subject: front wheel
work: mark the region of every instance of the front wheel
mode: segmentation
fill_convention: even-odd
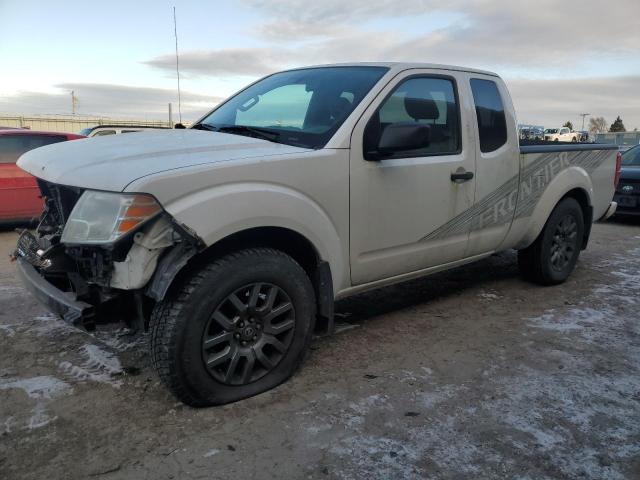
[[[214,261],[192,276],[177,293],[157,305],[151,318],[151,350],[153,363],[162,381],[178,399],[192,406],[206,406],[224,404],[255,395],[275,387],[290,377],[302,361],[311,339],[315,315],[315,302],[313,288],[305,272],[295,260],[280,251],[264,248],[254,248],[233,253]]]
[[[529,280],[542,285],[554,285],[564,282],[573,270],[578,259],[584,235],[584,220],[582,208],[574,198],[564,198],[553,210],[542,231],[533,244],[525,249],[518,251],[518,263],[523,276]]]

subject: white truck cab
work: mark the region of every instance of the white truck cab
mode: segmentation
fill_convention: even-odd
[[[581,137],[581,133],[572,131],[570,128],[566,127],[559,128],[545,129],[544,134],[544,141],[564,142],[568,142],[577,143]]]
[[[37,177],[47,205],[36,234],[22,234],[15,255],[26,287],[53,311],[86,329],[117,317],[151,331],[151,357],[162,380],[179,399],[191,405],[213,405],[238,400],[276,386],[290,376],[301,362],[314,331],[332,332],[334,299],[468,263],[507,249],[516,249],[524,276],[540,284],[558,284],[568,277],[587,243],[592,222],[614,213],[613,197],[618,168],[615,145],[519,145],[513,104],[502,80],[493,73],[460,67],[426,64],[370,63],[317,66],[275,73],[253,83],[212,110],[186,130],[153,131],[84,140],[37,149],[24,155],[17,164]]]

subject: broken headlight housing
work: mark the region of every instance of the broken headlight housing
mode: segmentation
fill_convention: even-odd
[[[75,205],[65,225],[61,239],[62,244],[91,244],[96,245],[113,243],[136,229],[144,223],[159,214],[163,209],[151,195],[141,194],[127,194],[86,190]]]

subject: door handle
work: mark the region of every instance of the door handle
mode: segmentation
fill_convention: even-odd
[[[452,175],[450,176],[451,180],[455,183],[463,183],[468,181],[474,178],[474,173],[469,171],[460,171],[460,170],[450,174]]]

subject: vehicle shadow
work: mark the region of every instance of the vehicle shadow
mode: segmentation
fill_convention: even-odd
[[[418,305],[444,299],[453,295],[461,295],[467,290],[492,281],[511,279],[519,277],[516,255],[516,251],[508,251],[493,255],[483,260],[425,277],[378,289],[364,293],[336,302],[335,310],[337,322],[359,323],[380,315]]]
[[[614,215],[612,218],[608,219],[608,223],[618,224],[632,226],[640,226],[640,216],[626,216]]]

